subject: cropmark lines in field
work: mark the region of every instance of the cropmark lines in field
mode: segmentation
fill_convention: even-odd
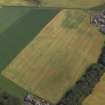
[[[67,11],[68,10],[62,10],[45,28],[41,31],[37,37],[33,39],[33,40],[8,66],[2,73],[2,75],[14,82],[25,89],[39,96],[52,102],[53,103],[57,103],[64,93],[74,85],[75,83],[85,71],[88,66],[89,65],[97,61],[97,57],[99,56],[101,47],[102,47],[104,40],[104,39],[100,32],[98,32],[95,28],[90,25],[90,15],[85,12],[80,10],[76,10],[78,12],[73,12],[74,10],[70,10],[69,12],[81,14],[83,17],[82,21],[81,21],[77,24],[76,28],[69,28],[62,26],[62,23],[65,19],[65,15]],[[80,19],[79,15],[77,15],[73,14],[74,18],[74,22],[76,19]],[[68,21],[71,22],[72,25],[72,21]]]

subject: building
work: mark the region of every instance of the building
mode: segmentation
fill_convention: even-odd
[[[101,25],[103,26],[100,26],[100,31],[105,34],[105,25]]]
[[[96,15],[92,17],[91,22],[93,24],[98,25],[100,18],[100,16],[98,15]]]
[[[37,96],[28,95],[24,97],[24,105],[54,105],[49,102]]]
[[[92,16],[91,20],[91,24],[96,25],[98,27],[99,31],[105,34],[105,10],[101,12],[101,13],[94,16]]]

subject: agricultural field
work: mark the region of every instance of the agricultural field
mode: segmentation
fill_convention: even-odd
[[[0,33],[6,32],[4,31],[6,30],[19,19],[26,15],[28,13],[33,9],[31,8],[25,8],[21,7],[17,9],[18,8],[10,7],[4,7],[6,8],[2,7],[0,9],[0,18],[1,16],[0,21],[0,25],[1,25],[0,29]]]
[[[104,42],[104,36],[99,32],[98,32],[96,28],[91,25],[90,24],[90,16],[88,13],[81,10],[62,10],[57,16],[53,18],[53,20],[48,23],[40,32],[15,58],[2,72],[2,76],[3,76],[16,84],[21,87],[35,95],[37,95],[54,103],[58,102],[65,92],[72,87],[75,83],[85,71],[88,66],[96,62],[99,55]],[[73,16],[68,18],[71,18],[67,20],[66,24],[68,25],[64,24],[67,12],[68,12]],[[75,26],[71,24],[76,23]],[[79,18],[79,22],[75,22],[78,20]],[[78,13],[79,15],[75,14]],[[80,16],[81,13],[81,18]]]
[[[90,95],[84,100],[83,105],[105,105],[105,74],[104,74],[101,79],[100,81],[96,86],[93,91],[91,95]]]
[[[57,7],[62,7],[75,8],[84,8],[82,7],[86,8],[95,7],[95,6],[103,4],[104,1],[102,0],[42,0],[41,2],[42,6],[46,6],[50,7],[48,6]]]
[[[37,1],[40,2],[40,6],[43,7],[57,7],[72,8],[87,8],[94,7],[98,5],[101,5],[105,2],[102,0],[0,0],[0,4],[3,5],[23,5],[30,6],[28,5],[32,6],[30,5],[36,6],[36,3]]]
[[[0,59],[1,65],[0,63],[0,68],[1,70],[4,66],[5,65],[9,63],[9,61],[13,59],[19,52],[20,51],[37,35],[50,20],[60,11],[58,10],[53,9],[51,10],[47,10],[37,9],[37,10],[33,8],[27,9],[27,6],[25,9],[25,7],[3,7],[5,8],[1,8],[1,22],[2,26],[0,36],[0,44],[1,52]],[[14,17],[10,16],[6,17],[6,14],[13,13],[13,11],[17,13],[12,16]],[[18,14],[19,12],[24,13],[22,14]],[[8,22],[5,21],[7,21],[7,17],[8,19],[9,17]],[[21,12],[23,11],[19,11],[22,10],[22,9],[25,11]],[[26,12],[26,13],[23,12],[27,11]],[[11,8],[12,8],[12,12],[11,9]],[[12,19],[10,18],[12,17]],[[21,17],[18,17],[19,16]]]
[[[28,5],[26,6],[30,5],[30,3],[24,0],[0,0],[0,5],[26,5],[24,6]]]
[[[40,31],[59,11],[60,10],[51,9],[53,10],[48,10],[36,9],[32,7],[12,7],[14,6],[8,7],[9,6],[5,7],[1,7],[0,10],[0,45],[0,73],[3,72],[2,71],[15,57],[34,37],[35,39],[35,37]],[[13,82],[9,80],[0,74],[0,89],[1,88],[11,94],[15,96],[19,97],[23,99],[24,95],[28,92],[26,90],[21,87],[20,87]],[[48,14],[50,15],[47,15]]]

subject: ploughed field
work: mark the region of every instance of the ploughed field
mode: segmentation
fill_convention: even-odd
[[[53,20],[48,23],[40,32],[15,58],[2,72],[2,75],[10,80],[33,94],[37,95],[50,101],[54,103],[58,102],[65,92],[72,87],[79,78],[85,71],[88,66],[96,62],[102,48],[104,40],[104,36],[102,36],[100,32],[99,32],[91,25],[90,24],[90,16],[86,11],[78,10],[62,10],[57,16],[53,18]],[[68,14],[70,14],[69,16],[68,18]]]

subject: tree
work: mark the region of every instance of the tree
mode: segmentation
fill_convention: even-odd
[[[8,94],[8,93],[1,90],[0,91],[0,105],[20,105],[20,102],[18,98]]]

